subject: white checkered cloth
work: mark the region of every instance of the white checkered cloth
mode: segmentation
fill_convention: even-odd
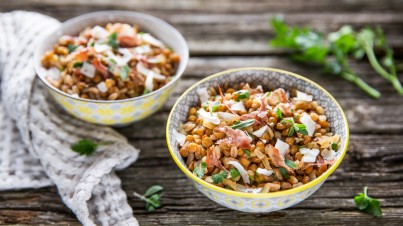
[[[0,13],[0,80],[1,84],[0,119],[0,190],[28,188],[36,188],[53,185],[57,186],[60,195],[64,202],[76,215],[83,225],[138,225],[131,208],[128,204],[126,194],[121,188],[121,181],[113,171],[125,168],[137,159],[140,151],[129,145],[126,138],[110,128],[89,124],[72,117],[60,109],[50,98],[42,84],[36,77],[31,59],[36,43],[47,29],[55,29],[61,23],[54,19],[37,13],[17,11],[9,13]],[[71,150],[70,145],[83,138],[87,138],[97,141],[112,141],[113,144],[100,147],[92,156],[81,156]]]

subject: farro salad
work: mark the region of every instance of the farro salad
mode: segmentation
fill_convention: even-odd
[[[340,143],[340,136],[332,133],[323,107],[313,100],[313,96],[293,89],[291,94],[280,88],[270,92],[264,92],[261,86],[252,89],[248,84],[241,83],[231,87],[227,85],[223,88],[224,94],[219,86],[217,91],[214,87],[196,89],[200,99],[200,104],[191,108],[188,113],[187,122],[179,127],[179,131],[174,131],[174,137],[178,141],[181,155],[184,159],[189,170],[198,177],[212,184],[232,190],[253,193],[264,193],[290,189],[303,185],[315,179],[326,171],[335,161]]]
[[[163,43],[152,35],[141,31],[139,26],[120,23],[108,24],[104,27],[98,26],[85,28],[78,36],[62,36],[52,50],[48,51],[42,58],[42,66],[48,69],[47,79],[51,85],[64,92],[73,96],[87,99],[100,100],[116,100],[130,98],[142,95],[158,89],[168,83],[176,71],[176,67],[180,61],[179,56]]]

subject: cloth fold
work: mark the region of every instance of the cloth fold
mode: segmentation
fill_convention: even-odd
[[[111,128],[87,123],[70,116],[54,103],[43,84],[36,77],[33,67],[31,58],[37,42],[45,32],[56,28],[61,25],[57,20],[40,14],[31,12],[16,11],[0,14],[0,70],[1,94],[0,109],[0,190],[28,188],[37,188],[55,184],[63,201],[76,215],[83,225],[138,225],[131,208],[128,204],[126,194],[121,188],[121,181],[113,171],[125,168],[138,158],[139,151],[128,143],[126,138]],[[110,145],[100,146],[92,156],[81,156],[71,150],[70,145],[83,138],[87,138],[96,141],[111,141]]]

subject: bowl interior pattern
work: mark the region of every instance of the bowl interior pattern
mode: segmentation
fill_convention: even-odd
[[[315,100],[319,102],[324,108],[329,121],[332,126],[331,131],[338,134],[342,137],[340,148],[337,153],[339,158],[336,162],[328,171],[332,171],[337,167],[345,153],[347,148],[349,135],[347,122],[341,109],[333,98],[319,86],[300,76],[284,71],[274,69],[262,68],[248,68],[244,69],[238,69],[222,72],[205,79],[196,84],[187,91],[182,96],[175,105],[168,120],[167,139],[171,153],[177,159],[176,163],[184,166],[180,169],[185,169],[191,174],[179,152],[178,143],[172,135],[172,130],[177,130],[180,124],[186,122],[188,110],[193,106],[198,104],[199,98],[196,92],[197,88],[202,87],[216,87],[225,83],[234,84],[242,82],[246,82],[253,86],[262,85],[265,91],[280,88],[287,90],[296,89],[300,91],[312,94]],[[264,196],[258,193],[254,199],[251,193],[247,195],[243,193],[233,191],[229,192],[213,185],[216,189],[210,186],[206,188],[206,183],[202,184],[202,180],[192,176],[191,181],[201,192],[211,199],[227,207],[248,212],[268,212],[280,209],[286,208],[301,201],[310,195],[321,186],[325,179],[325,174],[313,181],[298,188],[269,194],[274,196]],[[287,194],[293,193],[292,197]],[[256,205],[258,199],[260,204]]]

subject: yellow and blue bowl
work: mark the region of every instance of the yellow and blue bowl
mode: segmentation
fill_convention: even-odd
[[[41,41],[36,50],[33,57],[35,70],[39,77],[47,87],[51,95],[66,111],[76,117],[89,122],[104,125],[111,125],[116,126],[129,124],[133,122],[141,120],[155,112],[163,105],[167,98],[175,88],[185,70],[188,63],[189,55],[188,45],[182,35],[173,27],[161,19],[143,13],[124,11],[100,11],[79,16],[62,23],[58,29],[47,36]],[[133,24],[137,24],[144,30],[152,34],[180,55],[180,61],[176,72],[171,81],[161,88],[145,95],[127,99],[110,101],[94,100],[86,99],[75,97],[65,93],[51,85],[46,79],[47,71],[41,64],[41,58],[47,51],[52,49],[62,35],[75,35],[87,27],[97,25],[102,26],[114,22]]]
[[[346,117],[342,109],[335,99],[322,87],[306,78],[293,73],[281,70],[269,68],[240,68],[217,73],[202,80],[190,87],[176,102],[169,116],[166,129],[166,134],[167,144],[171,155],[177,165],[199,191],[210,199],[223,206],[236,210],[245,212],[262,213],[276,211],[290,207],[302,201],[310,196],[318,189],[340,164],[346,153],[349,139],[349,130]],[[218,187],[203,180],[194,175],[187,167],[184,160],[179,153],[178,143],[173,136],[173,131],[178,129],[181,123],[186,122],[188,112],[191,107],[197,105],[199,98],[195,89],[202,87],[215,87],[229,83],[235,84],[245,82],[251,84],[262,85],[265,90],[273,90],[280,87],[287,90],[294,89],[312,94],[317,101],[325,108],[327,117],[331,125],[332,132],[341,135],[341,144],[337,154],[337,159],[333,165],[324,173],[314,180],[299,187],[277,192],[252,194],[229,190],[224,188]]]

